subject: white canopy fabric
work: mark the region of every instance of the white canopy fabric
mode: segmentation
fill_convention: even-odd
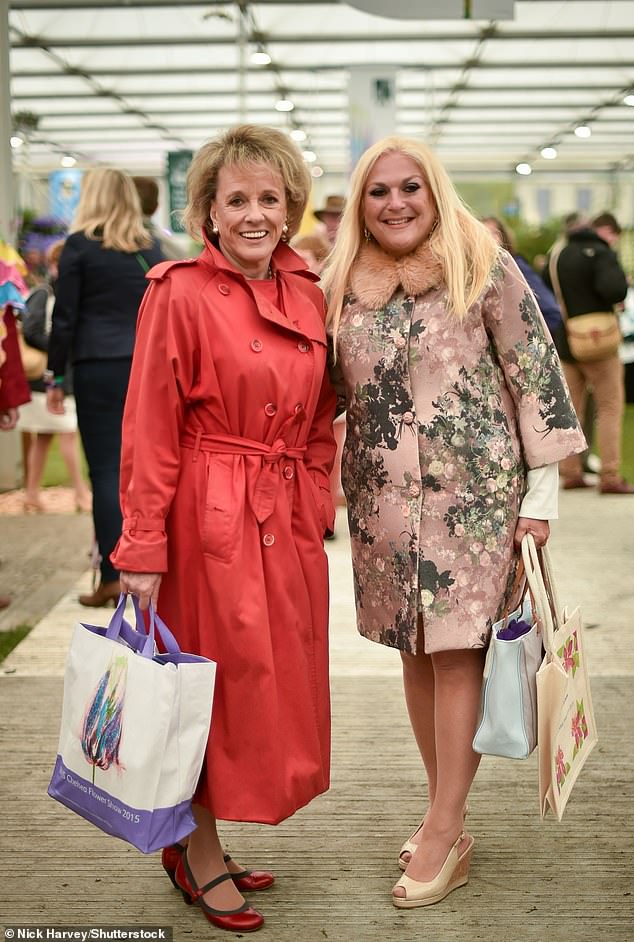
[[[601,171],[634,168],[634,108],[623,102],[629,93],[634,106],[634,1],[546,0],[514,3],[514,19],[393,19],[373,15],[339,2],[179,3],[142,0],[14,0],[9,16],[12,115],[29,112],[39,119],[28,144],[33,167],[56,168],[63,154],[72,153],[83,163],[112,163],[148,170],[163,168],[166,151],[197,147],[221,129],[242,120],[306,131],[305,144],[326,172],[345,173],[349,165],[348,81],[350,65],[396,66],[396,132],[429,140],[452,171],[506,173],[524,160],[538,169]],[[250,54],[261,46],[273,57],[269,66],[251,64]],[[275,102],[282,96],[295,104],[293,112],[276,112]],[[547,161],[539,151],[553,145],[558,157]],[[590,127],[590,137],[580,138],[573,132],[578,125]]]

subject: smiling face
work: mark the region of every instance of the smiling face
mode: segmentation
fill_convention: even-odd
[[[437,210],[429,187],[417,162],[413,158],[394,150],[377,159],[368,176],[363,192],[363,208],[365,225],[379,245],[389,254],[398,257],[411,253],[429,236],[437,216]]]
[[[219,231],[219,247],[226,258],[247,278],[266,278],[271,256],[281,237],[287,213],[287,204],[283,180],[280,173],[266,164],[255,163],[244,167],[234,166],[223,166],[218,173],[217,192],[210,208],[210,218]]]

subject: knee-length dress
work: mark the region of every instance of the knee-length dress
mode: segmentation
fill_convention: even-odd
[[[271,260],[275,279],[267,284],[248,281],[209,243],[199,259],[161,264],[150,272],[151,285],[143,302],[124,422],[121,482],[124,519],[122,536],[113,559],[120,570],[163,573],[158,609],[184,649],[214,659],[218,666],[210,738],[196,799],[221,819],[277,823],[329,787],[330,738],[327,629],[328,575],[322,535],[334,519],[328,480],[336,449],[331,429],[335,398],[327,376],[323,297],[299,258],[287,246],[279,245]]]
[[[347,410],[347,430],[342,462],[342,482],[347,499],[358,628],[366,638],[409,652],[416,652],[418,615],[422,613],[425,651],[483,647],[505,602],[515,569],[513,538],[528,471],[582,451],[585,446],[557,356],[535,299],[512,258],[504,252],[492,271],[488,287],[461,323],[447,313],[448,300],[440,266],[426,245],[401,260],[393,259],[373,243],[362,247],[353,269],[338,332],[335,382],[341,379],[342,407]]]

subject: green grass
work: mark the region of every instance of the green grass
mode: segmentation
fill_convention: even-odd
[[[7,631],[0,631],[0,662],[2,662],[7,656],[29,633],[33,626],[28,624],[23,623]]]
[[[49,451],[42,481],[43,487],[58,486],[70,486],[70,481],[66,467],[59,450],[57,436],[54,436]],[[88,480],[88,474],[85,459],[82,451],[82,464],[84,472],[84,477]]]

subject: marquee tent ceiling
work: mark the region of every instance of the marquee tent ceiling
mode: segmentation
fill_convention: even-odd
[[[429,140],[453,171],[506,173],[521,161],[529,161],[535,170],[604,170],[634,167],[634,108],[623,102],[628,94],[634,106],[634,4],[628,0],[539,0],[515,3],[513,19],[394,20],[365,13],[342,2],[169,3],[162,0],[14,0],[9,15],[12,114],[30,112],[40,118],[29,143],[29,161],[43,168],[58,167],[61,155],[71,153],[83,163],[104,162],[159,172],[168,150],[197,147],[217,131],[239,120],[305,130],[306,144],[326,172],[346,172],[349,162],[348,89],[350,67],[357,65],[396,66],[396,131]],[[251,64],[250,56],[261,45],[273,57],[269,66]],[[282,96],[295,104],[293,112],[276,112],[275,103]],[[558,158],[547,160],[539,154],[547,144],[556,147]],[[573,131],[580,123],[590,128],[591,136],[579,139]]]

